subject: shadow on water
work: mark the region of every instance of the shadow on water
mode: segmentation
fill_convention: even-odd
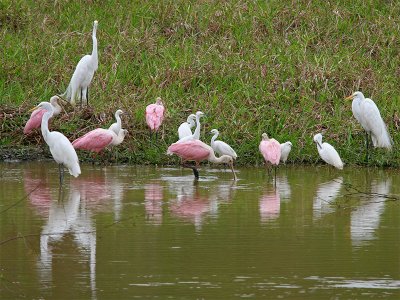
[[[2,164],[0,168],[7,171],[1,179],[0,257],[1,293],[5,298],[26,297],[90,298],[163,297],[176,298],[305,297],[316,300],[322,297],[397,297],[400,290],[400,211],[398,197],[400,178],[396,171],[355,168],[340,172],[326,167],[285,167],[278,170],[276,181],[266,175],[264,169],[238,169],[239,181],[232,181],[230,173],[218,168],[202,170],[200,180],[196,181],[191,173],[179,168],[168,168],[113,166],[103,167],[83,166],[82,176],[75,178],[67,177],[60,192],[58,184],[57,171],[53,164],[42,163]]]

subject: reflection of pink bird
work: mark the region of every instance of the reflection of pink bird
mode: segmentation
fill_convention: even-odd
[[[185,162],[190,160],[196,162],[197,167],[202,160],[207,160],[213,163],[226,163],[230,165],[232,171],[234,176],[234,180],[236,180],[236,175],[233,168],[233,158],[228,155],[223,155],[219,157],[216,157],[214,151],[211,147],[199,140],[189,140],[189,141],[173,143],[168,147],[167,154],[171,155],[174,154],[178,155],[184,162],[183,166],[187,167],[192,169],[197,180],[200,177],[196,168],[185,164]]]
[[[164,113],[165,109],[163,105],[162,101],[160,97],[158,97],[155,104],[151,104],[146,107],[145,115],[146,117],[146,122],[152,132],[156,132],[162,123],[164,118]]]
[[[144,188],[145,188],[145,209],[148,217],[152,220],[157,224],[160,224],[162,219],[162,208],[163,192],[163,188],[161,185],[157,184],[146,184]]]
[[[40,128],[41,124],[42,118],[46,110],[42,108],[37,108],[39,109],[34,110],[31,115],[24,128],[24,134],[29,134],[33,129]],[[53,109],[53,116],[60,114],[61,110],[61,106],[58,104],[58,100],[61,99],[57,96],[53,96],[50,100],[50,104],[52,105]]]
[[[184,196],[178,201],[170,205],[170,212],[176,216],[189,220],[197,226],[201,226],[203,215],[210,211],[210,206],[209,202],[207,198],[201,197],[198,195],[192,196]]]
[[[263,220],[274,219],[278,217],[280,212],[280,198],[279,194],[276,190],[275,192],[264,194],[261,198],[259,204],[259,208],[262,221]]]
[[[269,139],[266,133],[262,133],[262,141],[260,142],[259,149],[264,158],[265,162],[270,163],[273,165],[278,165],[279,163],[280,158],[281,154],[280,143],[274,139]]]
[[[31,173],[28,171],[24,173],[24,189],[26,194],[27,194],[31,204],[33,205],[42,216],[48,216],[49,210],[52,200],[51,193],[46,181],[40,176],[33,178]]]
[[[76,149],[82,149],[97,152],[99,152],[109,145],[116,145],[121,144],[128,130],[120,130],[117,136],[114,131],[107,129],[98,128],[87,133],[83,136],[73,141],[72,145]]]

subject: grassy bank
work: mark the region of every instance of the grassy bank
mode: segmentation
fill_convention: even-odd
[[[219,128],[221,139],[232,145],[239,155],[238,165],[261,163],[258,147],[262,132],[266,132],[281,142],[289,140],[294,144],[289,161],[314,163],[320,160],[312,138],[315,133],[324,131],[324,139],[334,145],[346,163],[362,163],[364,159],[363,131],[352,116],[351,103],[344,100],[345,96],[358,89],[376,102],[395,142],[394,151],[390,154],[378,149],[372,158],[373,164],[397,166],[400,161],[397,147],[399,119],[398,115],[400,84],[400,3],[395,1],[158,1],[5,1],[0,4],[0,28],[3,50],[0,78],[0,115],[1,129],[0,144],[2,149],[19,149],[43,147],[39,135],[24,138],[22,128],[29,116],[28,109],[39,102],[65,91],[77,63],[84,54],[90,53],[92,48],[91,33],[93,21],[98,19],[99,68],[95,74],[90,90],[90,110],[68,108],[51,126],[72,139],[95,127],[104,127],[112,124],[114,111],[119,108],[127,112],[122,125],[131,132],[127,139],[118,149],[117,161],[135,163],[170,163],[178,160],[166,157],[165,152],[168,145],[177,139],[177,128],[190,112],[200,110],[206,113],[201,139],[208,142],[211,137],[208,133],[213,128]],[[158,96],[163,97],[167,110],[167,115],[162,131],[162,138],[156,143],[150,141],[144,118],[144,108]],[[86,159],[90,156],[81,152],[79,156]]]

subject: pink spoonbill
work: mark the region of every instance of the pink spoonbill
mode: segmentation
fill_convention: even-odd
[[[280,164],[279,163],[281,155],[281,148],[280,143],[276,140],[272,138],[270,139],[266,133],[262,133],[262,140],[259,145],[259,150],[263,156],[265,161],[266,165],[270,164],[276,167]],[[274,168],[275,174],[275,180],[276,178],[276,168]]]
[[[87,133],[78,139],[74,140],[72,144],[75,149],[82,149],[92,151],[97,153],[101,151],[105,148],[110,145],[114,146],[122,143],[128,131],[124,129],[120,130],[118,136],[114,131],[109,129],[97,128]]]
[[[149,127],[151,132],[155,132],[157,135],[157,132],[163,121],[164,117],[165,109],[161,98],[159,96],[156,100],[156,103],[151,104],[146,107],[145,115],[146,119],[146,122]]]

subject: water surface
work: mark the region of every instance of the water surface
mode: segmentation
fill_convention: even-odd
[[[238,182],[232,182],[230,171],[204,166],[200,171],[200,181],[194,181],[192,172],[188,169],[122,166],[82,166],[82,175],[76,179],[66,175],[63,188],[59,190],[57,166],[52,162],[35,162],[31,163],[0,163],[0,299],[116,299],[137,298],[236,299],[241,298],[354,299],[375,298],[398,299],[400,295],[400,199],[400,177],[398,171],[360,168],[338,171],[326,166],[315,167],[283,166],[277,172],[276,182],[263,168],[238,169]]]

